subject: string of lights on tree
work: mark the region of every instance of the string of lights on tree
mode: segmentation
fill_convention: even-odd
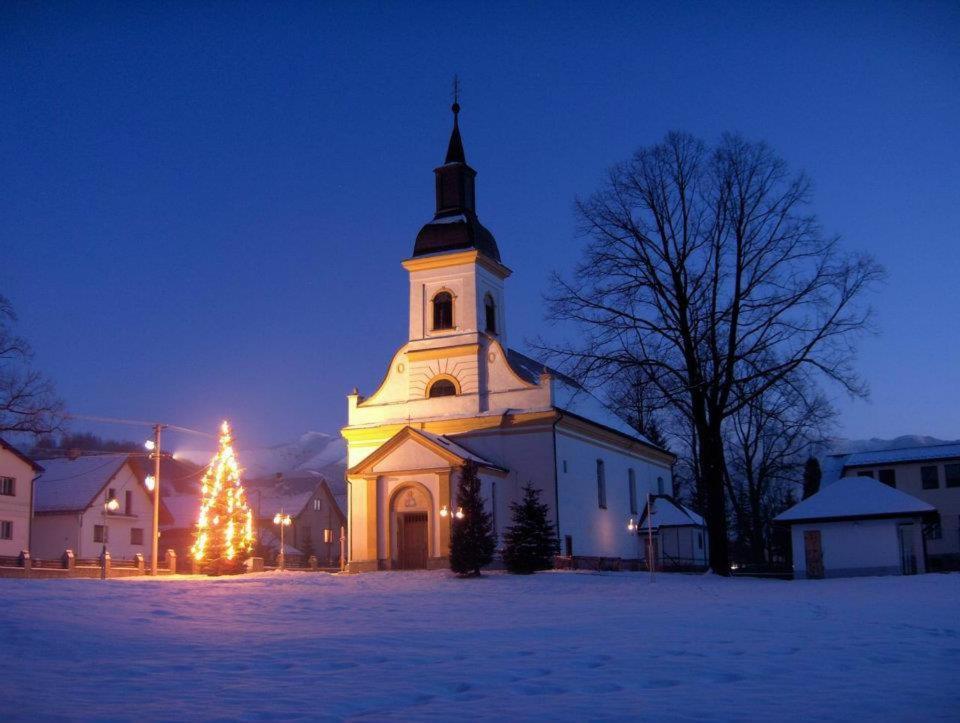
[[[239,465],[232,445],[233,441],[229,425],[225,420],[221,426],[218,450],[207,467],[201,485],[201,506],[197,523],[195,542],[191,549],[191,555],[197,562],[218,560],[237,561],[252,551],[254,541],[252,512],[246,502],[244,489],[241,482]]]

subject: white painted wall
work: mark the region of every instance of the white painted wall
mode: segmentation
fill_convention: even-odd
[[[152,549],[150,543],[152,531],[152,501],[149,494],[132,470],[129,464],[125,464],[105,489],[99,493],[88,509],[81,514],[73,513],[51,515],[41,514],[36,516],[33,525],[31,551],[34,558],[51,559],[59,558],[66,549],[73,549],[76,558],[93,558],[100,555],[102,544],[94,541],[94,525],[106,524],[108,528],[108,541],[107,546],[112,558],[130,560],[139,552],[148,560]],[[117,513],[108,514],[104,520],[103,509],[110,489],[114,490],[121,506]],[[124,514],[125,493],[128,489],[133,492],[132,515]],[[131,542],[131,532],[133,528],[143,529],[143,544],[137,546]]]
[[[806,578],[806,559],[804,543],[804,532],[808,530],[820,530],[825,577],[846,576],[862,574],[900,574],[900,550],[897,529],[898,524],[913,522],[914,550],[918,566],[918,572],[924,572],[922,527],[915,518],[891,518],[891,519],[801,523],[793,525],[791,531],[794,573],[797,578]]]
[[[0,477],[12,477],[14,481],[14,496],[0,495],[0,520],[12,522],[11,540],[0,539],[0,556],[15,556],[29,547],[30,507],[35,473],[31,466],[0,445]]]
[[[556,453],[558,474],[560,538],[562,547],[566,535],[572,536],[574,556],[606,556],[633,559],[643,556],[642,542],[626,528],[631,517],[638,518],[644,504],[647,492],[658,493],[657,478],[663,477],[665,494],[672,494],[672,480],[670,468],[613,446],[582,436],[564,428],[562,422],[557,428]],[[599,508],[596,475],[596,461],[603,458],[605,466],[607,509]],[[635,469],[637,492],[637,512],[631,513],[627,472],[631,468]]]

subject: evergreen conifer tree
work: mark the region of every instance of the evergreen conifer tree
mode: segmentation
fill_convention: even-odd
[[[559,550],[555,527],[548,517],[549,507],[540,502],[540,491],[528,484],[523,488],[524,496],[522,502],[512,504],[513,524],[505,533],[504,561],[509,571],[516,574],[531,574],[538,570],[552,569],[554,563],[553,559]]]
[[[481,575],[480,569],[492,561],[496,543],[493,532],[491,515],[486,511],[481,493],[481,485],[477,470],[477,465],[471,461],[464,465],[461,472],[457,493],[457,510],[452,516],[451,525],[450,569],[459,575],[474,577]]]
[[[806,462],[803,474],[803,499],[806,499],[819,491],[822,473],[818,458],[810,456]]]

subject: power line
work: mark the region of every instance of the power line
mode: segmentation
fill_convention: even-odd
[[[90,415],[72,414],[66,414],[66,418],[134,426],[144,426],[152,428],[159,424],[163,428],[214,439],[217,439],[216,435],[176,425],[154,422],[148,422],[140,420],[134,420]]]

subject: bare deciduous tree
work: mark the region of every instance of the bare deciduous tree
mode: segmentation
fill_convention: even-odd
[[[62,429],[63,419],[63,404],[55,393],[53,384],[39,372],[31,367],[32,353],[29,344],[13,332],[13,324],[17,318],[9,301],[0,294],[0,433],[30,433],[35,435],[50,434]]]
[[[582,230],[588,238],[585,257],[570,280],[557,276],[551,298],[551,317],[580,326],[576,342],[554,344],[541,341],[541,349],[574,375],[604,385],[633,370],[677,412],[688,420],[696,436],[698,483],[706,497],[712,568],[721,575],[729,572],[724,485],[725,473],[723,422],[792,373],[816,371],[854,394],[866,393],[852,368],[852,337],[866,326],[871,311],[861,303],[866,290],[883,275],[871,257],[842,255],[836,238],[824,236],[815,218],[804,211],[810,200],[810,184],[803,174],[790,174],[785,163],[765,145],[726,135],[713,150],[688,134],[671,133],[659,144],[639,150],[632,159],[613,168],[599,192],[577,204]]]
[[[795,496],[794,492],[800,488],[801,470],[811,447],[825,444],[835,413],[828,401],[810,382],[794,375],[754,397],[743,407],[728,419],[724,429],[727,470],[726,484],[739,540],[753,564],[767,563],[772,521]]]

